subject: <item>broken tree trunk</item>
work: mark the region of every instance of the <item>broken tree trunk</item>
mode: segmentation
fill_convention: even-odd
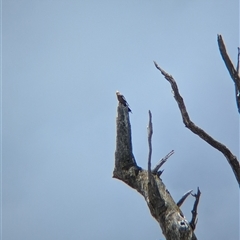
[[[132,151],[131,132],[131,125],[130,125],[128,108],[119,103],[117,110],[117,118],[116,122],[117,128],[116,146],[115,159],[115,167],[113,173],[113,178],[117,178],[136,190],[143,196],[150,210],[151,214],[158,222],[162,230],[163,234],[167,240],[195,240],[197,239],[194,233],[195,223],[192,225],[187,221],[182,212],[171,196],[169,192],[156,171],[149,172],[148,170],[145,170],[138,166],[135,159]]]

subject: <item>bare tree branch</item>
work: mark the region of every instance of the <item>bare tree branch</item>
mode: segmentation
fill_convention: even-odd
[[[237,105],[239,113],[240,113],[240,91],[236,84],[235,85],[235,93]],[[237,69],[238,78],[240,78],[240,49],[238,46],[238,53],[237,66],[236,71]]]
[[[236,156],[235,157],[232,153],[226,146],[212,138],[212,137],[203,130],[197,126],[191,121],[185,106],[184,101],[179,92],[177,84],[172,76],[170,75],[162,69],[160,68],[156,62],[154,62],[154,63],[156,67],[162,74],[165,78],[171,85],[172,89],[174,93],[174,97],[177,103],[180,110],[182,116],[183,122],[187,128],[197,135],[212,146],[213,147],[220,151],[226,158],[233,171],[237,181],[240,186],[240,165]]]
[[[189,222],[185,218],[181,210],[176,204],[160,178],[156,175],[151,174],[150,183],[149,182],[149,171],[138,167],[132,152],[131,131],[128,109],[119,103],[117,111],[117,117],[116,121],[117,127],[116,148],[115,157],[115,165],[113,173],[113,178],[116,178],[124,182],[139,192],[145,199],[152,215],[158,222],[166,239],[167,240],[197,240],[193,230]]]
[[[153,174],[157,174],[158,171],[163,164],[167,161],[170,156],[174,154],[174,150],[173,150],[169,152],[165,157],[160,160],[160,161],[152,171]]]
[[[165,169],[161,170],[156,173],[158,177],[160,177],[164,171],[164,170]]]
[[[240,62],[240,49],[238,46],[238,54],[237,65],[236,69],[238,74],[238,77],[240,77],[240,73],[239,70],[240,64],[239,66]]]
[[[197,193],[198,194],[193,194],[191,195],[195,197],[195,202],[193,208],[191,212],[192,212],[192,221],[191,219],[190,224],[193,230],[195,230],[197,222],[197,208],[198,206],[201,193],[199,189],[199,187]]]
[[[152,148],[152,141],[151,143],[152,139],[153,130],[152,123],[152,115],[150,109],[149,112],[149,123],[147,128],[148,132],[148,142],[149,148],[148,163],[148,181],[150,184],[151,172],[151,164]]]
[[[224,62],[226,66],[231,77],[235,84],[235,94],[238,110],[239,114],[240,112],[240,85],[239,68],[239,47],[238,50],[238,58],[236,70],[235,70],[234,66],[229,57],[224,43],[223,39],[221,35],[218,35],[217,38],[219,49]]]
[[[235,86],[235,90],[236,102],[238,110],[239,114],[240,112],[240,93],[238,89],[236,83]]]
[[[178,207],[180,207],[186,199],[192,192],[194,190],[189,190],[189,191],[185,193],[182,197],[177,203]]]

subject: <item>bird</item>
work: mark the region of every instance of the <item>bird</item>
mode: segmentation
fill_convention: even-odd
[[[125,106],[128,107],[128,111],[132,113],[132,112],[130,108],[128,103],[123,95],[118,91],[116,91],[117,98],[119,102],[120,103]]]

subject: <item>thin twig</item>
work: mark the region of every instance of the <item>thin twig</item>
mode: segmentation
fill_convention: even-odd
[[[179,92],[177,84],[172,76],[167,73],[162,69],[160,68],[156,62],[154,62],[154,63],[156,67],[162,74],[165,78],[171,85],[172,89],[174,92],[174,97],[177,103],[181,113],[183,121],[186,127],[205,141],[218,150],[225,156],[233,171],[239,185],[240,185],[240,165],[236,156],[235,157],[232,153],[226,146],[212,138],[212,137],[203,130],[197,126],[191,121],[185,106],[184,101]]]
[[[238,83],[238,79],[237,72],[235,69],[233,64],[228,55],[223,39],[221,35],[217,35],[217,39],[220,52],[220,53],[227,68],[231,77],[235,84],[237,84],[240,84],[240,83],[240,82]],[[239,85],[239,87],[240,89],[240,85]]]
[[[221,35],[218,35],[217,38],[220,53],[225,64],[231,77],[235,84],[235,96],[239,114],[240,112],[240,96],[239,98],[240,90],[240,84],[239,67],[239,57],[240,59],[239,52],[239,47],[238,50],[238,58],[236,70],[235,69],[233,64],[228,55],[223,39]]]
[[[152,139],[153,130],[152,123],[152,115],[150,109],[149,112],[149,123],[147,128],[148,132],[148,142],[149,148],[148,163],[148,181],[150,184],[151,170],[151,163],[152,147],[152,141],[151,143]]]
[[[190,224],[193,230],[195,230],[197,222],[197,208],[198,206],[201,193],[199,189],[199,186],[198,189],[197,194],[190,194],[195,197],[195,200],[193,208],[191,212],[192,214],[192,218],[190,222]]]
[[[238,74],[238,76],[239,78],[240,76],[239,74],[240,74],[239,70],[240,64],[239,66],[240,62],[240,49],[238,46],[238,52],[237,65],[236,69]]]
[[[163,157],[152,171],[153,174],[156,174],[160,168],[167,160],[170,156],[174,154],[174,150],[170,151],[164,158]]]
[[[237,105],[239,113],[240,113],[240,90],[235,83],[235,93]],[[238,78],[240,78],[240,49],[238,46],[238,55],[237,64],[236,71],[237,69]]]
[[[238,89],[236,83],[235,86],[235,90],[236,102],[238,110],[239,114],[240,112],[240,91]]]
[[[160,177],[161,175],[164,171],[164,170],[164,169],[157,172],[157,176]]]
[[[182,197],[177,203],[178,207],[180,207],[186,199],[192,192],[194,190],[189,190],[189,191],[185,193]]]

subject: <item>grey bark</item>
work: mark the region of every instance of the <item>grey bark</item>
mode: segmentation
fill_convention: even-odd
[[[120,103],[117,109],[117,117],[116,121],[117,129],[116,145],[115,160],[115,167],[113,173],[113,178],[117,178],[139,192],[144,198],[150,210],[152,216],[156,219],[160,226],[163,234],[167,240],[196,240],[197,238],[191,225],[184,216],[181,210],[174,201],[162,180],[158,175],[151,172],[149,178],[149,171],[145,170],[138,166],[135,159],[132,151],[131,132],[131,128],[128,109]]]

